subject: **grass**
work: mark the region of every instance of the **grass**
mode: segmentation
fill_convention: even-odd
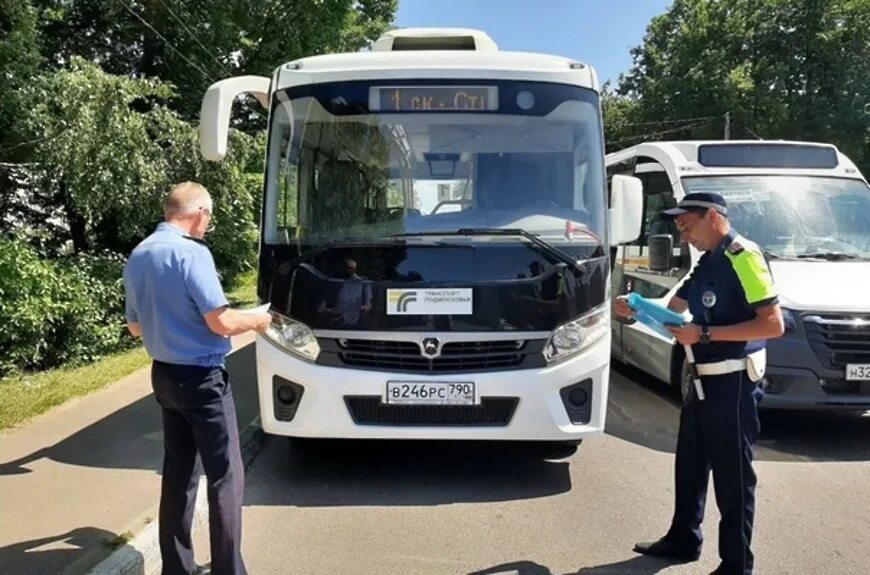
[[[29,373],[13,375],[0,381],[0,430],[19,424],[75,397],[87,394],[100,389],[149,364],[150,361],[143,347],[133,349],[108,356],[92,364],[74,368],[66,367],[35,373]]]
[[[231,306],[237,308],[243,308],[255,306],[258,302],[257,293],[257,274],[255,269],[240,275],[236,283],[236,287],[230,292],[226,294]]]

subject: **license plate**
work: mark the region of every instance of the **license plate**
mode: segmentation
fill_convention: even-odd
[[[475,391],[475,384],[468,382],[387,382],[385,403],[390,404],[421,405],[476,405],[478,401]]]
[[[870,364],[847,364],[846,369],[846,380],[851,381],[870,381]]]

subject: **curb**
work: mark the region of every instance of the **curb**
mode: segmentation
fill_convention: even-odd
[[[151,575],[158,572],[161,565],[158,532],[158,520],[153,520],[140,532],[135,537],[88,571],[86,575]],[[240,432],[240,446],[243,463],[246,470],[250,467],[265,442],[265,434],[260,425],[260,419],[257,417]],[[205,476],[200,476],[192,528],[193,533],[202,528],[207,528],[208,520],[207,486]]]

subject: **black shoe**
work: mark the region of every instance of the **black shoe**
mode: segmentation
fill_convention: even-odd
[[[700,549],[696,548],[689,548],[677,544],[665,537],[657,541],[640,543],[635,544],[634,551],[647,555],[689,562],[698,560],[700,556]]]

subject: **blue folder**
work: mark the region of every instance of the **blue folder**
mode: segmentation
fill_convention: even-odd
[[[672,338],[673,336],[665,327],[669,325],[674,326],[679,326],[683,325],[685,321],[682,315],[671,310],[666,307],[645,298],[635,293],[628,294],[628,304],[635,313],[635,319],[667,338]]]

